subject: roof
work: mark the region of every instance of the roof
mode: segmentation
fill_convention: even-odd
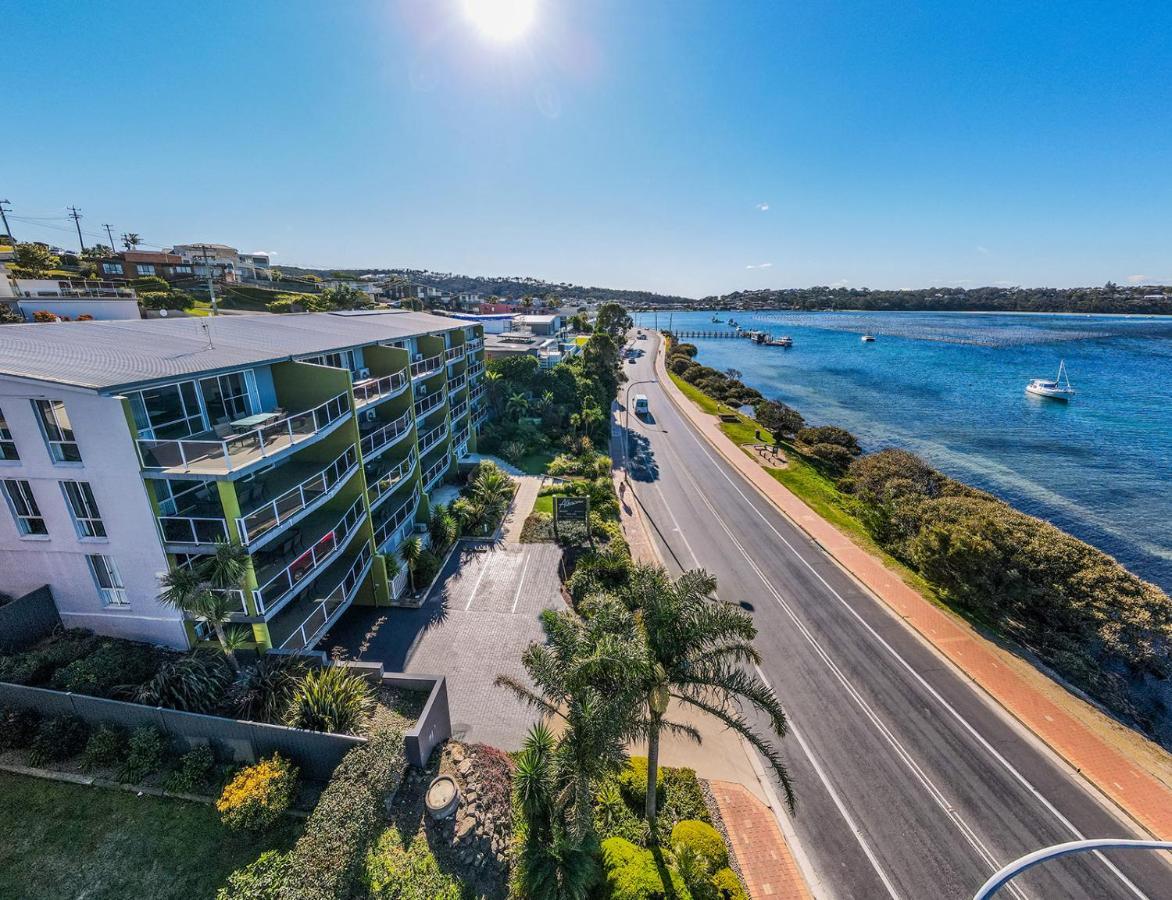
[[[12,325],[0,326],[0,374],[109,392],[117,389],[198,374],[271,363],[307,355],[467,327],[465,323],[432,314],[395,311],[358,311],[347,313],[264,314],[219,316],[212,319],[187,317],[141,320],[116,320],[79,323]],[[210,330],[211,346],[204,326]]]
[[[522,324],[550,324],[561,316],[557,315],[546,315],[529,314],[516,317]]]

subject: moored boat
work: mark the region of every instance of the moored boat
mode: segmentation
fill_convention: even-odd
[[[870,334],[865,334],[861,337],[861,341],[865,343],[875,342],[876,338]]]
[[[1071,385],[1065,369],[1064,361],[1060,361],[1059,371],[1055,379],[1033,379],[1026,386],[1026,392],[1036,396],[1066,402],[1074,397],[1075,391]]]

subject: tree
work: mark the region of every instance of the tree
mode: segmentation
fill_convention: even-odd
[[[805,426],[804,419],[798,412],[782,402],[775,400],[759,401],[754,408],[754,413],[757,421],[774,435],[775,439],[793,436]]]
[[[38,242],[33,243],[18,243],[15,248],[14,267],[21,276],[31,278],[45,278],[49,276],[50,270],[57,268],[60,264],[60,258],[52,253],[48,245]]]
[[[480,464],[472,481],[470,493],[473,500],[482,505],[489,515],[496,517],[502,514],[513,495],[514,489],[512,480],[494,463],[487,461]]]
[[[595,323],[595,331],[609,335],[612,340],[617,341],[621,339],[629,329],[633,327],[633,321],[625,309],[619,303],[607,302],[600,307]]]
[[[139,234],[135,233],[124,233],[122,236],[122,241],[124,248],[128,251],[134,250],[142,242]]]
[[[740,381],[742,377],[741,370],[731,367],[725,369],[725,374],[731,379]]]
[[[320,299],[327,304],[327,308],[342,309],[352,309],[367,305],[371,302],[371,298],[366,292],[347,284],[341,284],[326,288],[321,292]]]
[[[404,542],[399,551],[402,558],[407,565],[412,594],[415,594],[415,571],[423,549],[420,540],[416,536],[411,536]]]
[[[751,643],[757,632],[750,613],[716,598],[716,579],[702,570],[685,571],[673,582],[662,568],[636,565],[623,598],[634,610],[646,662],[640,729],[646,734],[648,749],[648,784],[645,813],[653,835],[657,812],[656,784],[660,733],[666,728],[699,741],[696,730],[668,722],[665,717],[670,699],[716,718],[752,744],[771,765],[791,809],[795,800],[787,770],[773,745],[752,727],[740,710],[745,702],[766,714],[773,732],[780,738],[786,733],[786,717],[772,689],[744,667],[760,663],[761,656]]]
[[[207,622],[213,629],[221,648],[236,671],[241,671],[234,652],[245,639],[239,630],[227,631],[224,626],[230,619],[235,605],[229,592],[239,590],[247,569],[249,560],[249,553],[241,544],[219,541],[216,545],[215,553],[190,567],[181,567],[170,570],[162,580],[163,589],[158,598],[160,602],[193,618]]]
[[[570,326],[572,330],[578,333],[585,333],[590,330],[589,319],[585,313],[578,313],[570,319]]]
[[[506,405],[506,413],[510,418],[517,419],[521,418],[528,412],[529,402],[525,395],[519,392],[515,392],[509,396]]]

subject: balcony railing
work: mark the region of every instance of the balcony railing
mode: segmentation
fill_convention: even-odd
[[[138,439],[137,444],[143,468],[149,470],[177,470],[186,473],[226,473],[245,467],[311,437],[350,413],[348,394],[339,394],[329,400],[307,411],[294,414],[243,433],[226,437],[214,436],[172,440]]]
[[[258,611],[262,614],[276,609],[282,599],[330,560],[350,539],[361,525],[365,517],[363,500],[360,496],[347,510],[335,526],[331,529],[311,547],[270,578],[254,592]]]
[[[368,496],[370,505],[372,509],[401,485],[407,477],[413,472],[418,459],[413,449],[409,456],[393,468],[368,485]]]
[[[422,436],[419,441],[419,451],[421,455],[426,453],[446,436],[448,432],[448,426],[446,422],[434,428]]]
[[[210,545],[220,541],[228,541],[227,524],[225,518],[181,516],[159,516],[158,520],[164,542],[173,544],[196,545]]]
[[[361,447],[364,458],[372,456],[395,443],[411,430],[412,424],[412,417],[409,411],[404,413],[399,418],[364,435],[361,439]]]
[[[352,445],[322,470],[286,491],[272,501],[236,520],[242,543],[250,544],[292,519],[316,502],[327,496],[356,470],[359,456]]]
[[[467,377],[465,373],[462,373],[454,377],[449,378],[448,385],[449,394],[454,394],[464,388],[467,382]]]
[[[485,363],[479,362],[469,366],[467,373],[470,378],[474,378],[479,375],[483,374],[485,371]]]
[[[446,452],[441,458],[424,473],[423,480],[424,485],[423,489],[425,493],[430,493],[450,466],[450,460]]]
[[[470,395],[470,399],[474,401],[478,400],[486,395],[487,387],[482,383],[472,388]]]
[[[440,353],[422,360],[412,363],[411,368],[412,379],[423,377],[440,370],[444,364],[444,354]]]
[[[403,370],[386,376],[367,379],[354,384],[355,405],[359,408],[379,400],[385,399],[402,393],[407,387],[409,380]]]
[[[335,613],[342,607],[353,599],[355,593],[364,580],[372,561],[372,555],[368,544],[364,543],[339,583],[331,590],[327,596],[316,601],[312,612],[306,618],[280,645],[280,649],[299,649],[309,646],[319,638],[320,634]]]
[[[451,420],[454,422],[468,412],[469,405],[467,401],[463,401],[451,408]]]
[[[415,402],[414,407],[416,417],[421,418],[442,404],[445,399],[445,395],[441,392],[437,392],[423,397]]]
[[[473,427],[478,428],[489,418],[489,410],[486,408],[479,411],[473,422]]]
[[[470,428],[466,424],[456,435],[453,442],[457,450],[457,456],[463,456],[466,452],[466,445],[470,436]]]
[[[448,364],[462,360],[466,353],[466,349],[464,345],[460,345],[446,349],[445,359]]]
[[[417,489],[408,499],[380,524],[376,527],[374,535],[376,546],[382,549],[386,543],[395,533],[415,512],[418,507],[420,495]]]
[[[473,338],[466,341],[464,345],[468,353],[474,352],[483,348],[485,342],[480,338]]]

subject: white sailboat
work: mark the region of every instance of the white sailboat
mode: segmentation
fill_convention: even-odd
[[[1075,392],[1070,383],[1063,360],[1060,365],[1057,377],[1053,380],[1043,379],[1033,379],[1026,385],[1026,392],[1041,397],[1067,402],[1074,396]]]

